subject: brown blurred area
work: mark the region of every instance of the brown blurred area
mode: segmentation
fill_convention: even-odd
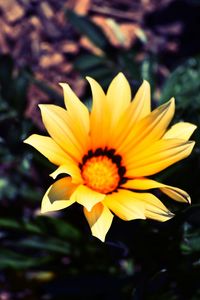
[[[111,1],[93,0],[62,0],[56,1],[52,0],[46,1],[32,0],[0,0],[0,54],[8,53],[12,55],[17,67],[28,66],[33,72],[36,79],[45,81],[60,93],[58,82],[68,82],[80,98],[84,94],[85,86],[85,82],[76,71],[73,67],[73,63],[81,51],[85,50],[100,56],[103,55],[102,51],[90,42],[86,37],[78,35],[69,23],[65,15],[65,8],[70,9],[81,15],[86,15],[102,28],[112,45],[117,48],[128,49],[133,46],[138,38],[144,40],[147,36],[152,42],[145,47],[151,47],[151,51],[156,52],[158,48],[167,47],[170,52],[176,52],[178,47],[178,43],[172,42],[166,45],[164,35],[156,35],[146,28],[144,24],[144,19],[146,15],[154,11],[165,7],[170,4],[173,0],[160,0],[158,8],[158,1],[154,0],[126,0],[122,1],[118,0]],[[40,91],[35,86],[31,86],[29,90],[29,97],[30,99],[27,114],[33,118],[33,111],[37,103],[47,101],[47,96]],[[161,31],[176,33],[181,31],[181,25],[176,23],[169,27],[160,28]],[[167,68],[163,68],[162,72],[168,74]],[[139,59],[143,59],[143,54],[140,53]]]
[[[11,53],[18,66],[28,65],[32,68],[38,79],[44,79],[53,84],[56,84],[60,81],[68,81],[79,95],[81,95],[83,86],[78,75],[74,72],[72,64],[74,57],[78,56],[81,47],[91,50],[97,54],[101,55],[101,51],[93,46],[85,37],[79,38],[68,23],[65,17],[65,8],[69,8],[82,15],[88,15],[97,24],[102,28],[114,46],[128,48],[132,46],[137,36],[141,34],[140,28],[143,26],[143,18],[146,13],[154,10],[157,5],[157,1],[153,0],[136,0],[132,1],[128,0],[121,1],[81,0],[40,1],[14,0],[0,0],[0,53]],[[166,5],[172,0],[163,0],[159,2],[159,8]]]

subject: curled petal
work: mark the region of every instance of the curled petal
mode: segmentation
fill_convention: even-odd
[[[42,201],[41,208],[41,213],[60,210],[69,206],[74,203],[74,202],[75,201],[70,199],[71,195],[77,187],[77,185],[74,185],[69,177],[67,177],[61,179],[57,181],[52,185],[49,188],[45,194]]]
[[[94,205],[91,211],[88,211],[85,207],[84,209],[84,213],[87,220],[90,226],[92,233],[92,235],[98,238],[103,242],[105,241],[105,237],[112,223],[113,217],[112,213],[110,211],[106,206],[101,203],[96,203],[98,204]]]
[[[186,202],[190,203],[191,201],[190,196],[184,190],[171,186],[160,183],[154,180],[149,179],[145,178],[141,178],[139,179],[135,179],[129,180],[124,184],[121,186],[124,188],[136,190],[146,190],[150,189],[159,188],[162,192],[166,194],[171,198],[179,202]]]
[[[67,164],[63,165],[62,165],[55,170],[50,176],[55,179],[58,175],[62,174],[66,174],[71,176],[72,180],[72,182],[76,184],[80,184],[83,183],[83,180],[81,176],[80,170],[76,163],[74,163],[73,161]]]

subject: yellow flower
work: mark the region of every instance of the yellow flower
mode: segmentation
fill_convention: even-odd
[[[149,218],[161,221],[169,220],[173,215],[156,196],[146,190],[158,188],[174,200],[181,202],[190,202],[190,197],[186,192],[178,188],[163,184],[147,177],[156,174],[174,163],[188,156],[191,152],[194,145],[194,141],[188,141],[196,126],[190,123],[180,122],[168,129],[169,124],[174,114],[174,98],[151,112],[150,101],[150,87],[147,81],[143,82],[132,102],[130,86],[123,74],[119,73],[112,81],[106,94],[95,80],[91,78],[87,78],[91,87],[93,98],[91,113],[65,82],[60,84],[63,89],[66,109],[54,105],[44,104],[40,105],[43,122],[48,132],[51,137],[33,134],[24,142],[33,146],[58,167],[51,175],[54,179],[60,174],[67,174],[64,178],[57,180],[47,191],[42,201],[41,212],[46,212],[59,210],[67,207],[76,202],[82,204],[85,216],[90,226],[93,235],[104,241],[113,219],[113,213],[123,220],[145,219]]]

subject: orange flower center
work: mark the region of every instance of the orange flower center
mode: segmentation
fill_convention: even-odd
[[[106,194],[111,192],[117,189],[118,186],[120,181],[119,169],[117,165],[112,159],[105,155],[100,155],[98,156],[94,156],[90,158],[88,158],[82,167],[82,176],[87,186],[96,191]]]

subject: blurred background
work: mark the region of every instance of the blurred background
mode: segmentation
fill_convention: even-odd
[[[200,0],[111,0],[55,0],[44,1],[34,0],[0,0],[0,300],[28,299],[33,300],[91,299],[172,300],[200,300],[200,186],[199,182],[200,162],[200,151],[199,128],[195,133],[196,146],[191,156],[157,175],[155,179],[187,190],[192,198],[192,205],[178,204],[160,194],[159,196],[170,209],[176,213],[176,217],[166,223],[138,220],[127,222],[115,219],[104,243],[91,236],[89,227],[82,213],[81,207],[76,205],[53,215],[40,215],[40,205],[43,194],[53,181],[48,175],[55,167],[32,148],[21,142],[32,133],[45,134],[37,104],[42,103],[50,103],[63,106],[63,97],[57,82],[68,82],[77,94],[89,108],[91,101],[91,94],[84,77],[88,75],[96,79],[106,89],[112,78],[120,71],[124,72],[131,84],[134,93],[145,78],[152,86],[152,99],[154,108],[174,95],[176,99],[176,115],[173,122],[184,120],[200,126]]]

